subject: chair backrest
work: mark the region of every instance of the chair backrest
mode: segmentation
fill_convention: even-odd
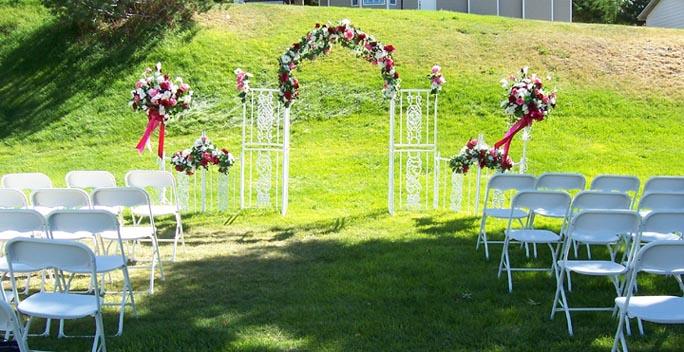
[[[596,243],[604,243],[614,241],[617,234],[630,233],[635,233],[639,231],[640,218],[637,212],[627,210],[589,210],[581,212],[572,219],[567,233],[569,238],[573,239],[581,234],[583,241],[590,241]]]
[[[630,209],[631,203],[630,197],[624,193],[593,191],[582,191],[575,196],[571,206],[573,213],[585,210],[626,210]]]
[[[0,330],[7,331],[11,331],[14,336],[14,340],[17,344],[20,352],[29,352],[28,346],[24,340],[24,332],[23,327],[15,311],[7,302],[0,300]]]
[[[684,177],[678,176],[656,176],[650,178],[646,183],[644,187],[643,193],[645,194],[651,192],[684,192]]]
[[[565,191],[580,190],[580,191],[585,189],[586,181],[585,177],[581,174],[569,173],[544,173],[538,177],[535,188],[538,190],[561,190]]]
[[[77,209],[90,207],[90,200],[88,194],[81,189],[67,188],[52,188],[48,189],[40,189],[35,191],[31,194],[31,198],[33,206],[38,207],[56,208],[57,207],[72,208]]]
[[[119,223],[115,214],[104,210],[92,209],[86,210],[57,210],[49,214],[47,221],[48,228],[51,232],[58,231],[71,233],[86,232],[93,234],[112,231],[118,231],[119,227]]]
[[[626,193],[633,192],[635,193],[639,191],[640,183],[640,179],[634,176],[616,175],[599,175],[591,181],[590,189],[593,190],[608,192],[621,192]]]
[[[152,170],[131,170],[125,176],[125,180],[126,186],[130,186],[142,188],[152,187],[159,188],[170,187],[175,189],[175,181],[172,174],[168,171]]]
[[[675,233],[684,234],[684,210],[679,211],[653,211],[643,218],[641,225],[641,231],[644,232],[667,233]]]
[[[7,174],[3,176],[1,182],[3,188],[9,188],[22,191],[27,190],[33,191],[39,189],[52,188],[52,183],[49,177],[42,173],[17,173],[13,174]]]
[[[114,175],[107,171],[71,171],[66,174],[65,179],[67,187],[71,188],[88,189],[93,189],[107,187],[117,187]]]
[[[636,271],[647,270],[651,273],[666,275],[671,275],[675,274],[680,275],[684,275],[684,241],[678,240],[672,240],[670,241],[654,241],[642,247],[637,254],[634,263]]]
[[[539,209],[556,210],[561,210],[567,213],[571,202],[571,198],[569,194],[565,192],[555,191],[522,191],[515,195],[512,201],[512,208],[521,208],[533,210]]]
[[[534,176],[525,174],[494,174],[490,179],[488,183],[488,189],[501,190],[501,191],[516,190],[520,191],[523,190],[534,190],[536,179]]]
[[[11,240],[5,245],[5,252],[11,272],[13,264],[20,263],[38,269],[46,269],[53,268],[70,272],[88,272],[95,276],[96,269],[95,256],[92,250],[80,242],[48,239],[22,238],[16,238]]]
[[[91,196],[93,207],[123,207],[150,206],[150,201],[149,196],[144,189],[136,187],[116,187],[112,188],[101,188],[94,190]]]
[[[641,210],[684,210],[684,193],[672,193],[650,192],[643,195],[639,202],[638,209]]]
[[[0,188],[0,208],[26,208],[28,205],[28,201],[24,193],[18,190],[14,189],[4,189]]]
[[[5,232],[9,231],[21,233],[45,234],[46,228],[46,224],[44,216],[40,213],[32,209],[0,209],[0,232]]]

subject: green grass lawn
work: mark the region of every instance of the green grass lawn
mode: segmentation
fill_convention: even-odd
[[[249,5],[219,9],[198,16],[193,26],[161,32],[147,32],[126,40],[80,37],[54,20],[38,1],[0,1],[0,163],[3,172],[45,171],[59,187],[67,170],[105,168],[120,179],[129,168],[155,168],[151,155],[138,156],[133,148],[144,128],[145,116],[130,112],[127,105],[132,84],[144,68],[161,60],[168,71],[192,84],[197,99],[194,111],[168,128],[167,151],[185,148],[204,130],[220,145],[239,151],[241,109],[234,87],[233,68],[240,67],[255,74],[253,87],[276,87],[276,58],[315,23],[350,18],[354,24],[397,48],[396,58],[405,88],[426,88],[430,66],[441,63],[448,82],[440,97],[439,150],[444,155],[455,154],[469,138],[483,132],[490,143],[500,137],[507,125],[497,106],[502,96],[499,80],[524,65],[545,76],[550,73],[559,92],[559,106],[549,120],[536,125],[529,149],[531,172],[574,171],[591,177],[603,173],[633,174],[643,179],[655,174],[682,174],[684,163],[680,140],[684,127],[684,35],[678,30],[536,22],[444,12],[389,11]],[[513,294],[507,294],[505,280],[496,280],[499,246],[489,262],[474,247],[479,218],[445,211],[386,215],[387,105],[381,98],[382,80],[376,68],[337,47],[330,56],[303,65],[299,71],[302,97],[293,107],[290,207],[286,218],[269,211],[241,211],[233,223],[225,223],[232,214],[186,214],[187,245],[178,262],[166,265],[168,280],[159,283],[154,296],[138,295],[139,318],[127,317],[124,336],[106,340],[111,351],[330,350],[604,351],[610,347],[617,321],[604,312],[575,314],[575,337],[568,337],[563,316],[548,320],[556,282],[549,274],[516,274]],[[646,324],[647,336],[630,338],[633,351],[679,351],[684,343],[684,329]],[[608,280],[576,278],[570,304],[611,304],[613,288]],[[35,338],[29,340],[34,349],[84,350],[91,340]],[[674,279],[648,278],[639,286],[645,292],[678,292]],[[87,332],[93,325],[88,321],[68,325],[70,332]],[[117,312],[108,310],[105,323],[108,332],[114,330]],[[134,272],[135,287],[146,288],[145,271]],[[549,254],[542,250],[540,258],[525,264],[549,265]],[[171,234],[170,220],[163,221],[163,237]],[[515,249],[513,259],[523,263],[523,252]],[[520,143],[516,140],[511,154],[520,155]]]

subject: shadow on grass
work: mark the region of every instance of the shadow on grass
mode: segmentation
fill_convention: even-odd
[[[79,36],[75,28],[50,20],[34,31],[21,38],[18,46],[8,53],[0,63],[0,134],[0,138],[14,137],[25,138],[67,115],[73,110],[104,94],[112,89],[113,77],[129,76],[139,63],[147,60],[147,54],[167,33],[154,23],[136,27],[136,34],[131,34],[127,28],[104,35]],[[190,22],[186,27],[176,29],[189,41],[196,32],[194,25]]]

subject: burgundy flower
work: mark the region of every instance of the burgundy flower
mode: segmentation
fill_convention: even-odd
[[[358,33],[357,37],[359,41],[364,40],[366,38],[366,34],[364,33]]]
[[[467,143],[466,145],[468,149],[473,149],[475,148],[477,144],[477,140],[475,139],[470,139]]]
[[[315,26],[316,30],[317,29],[321,27],[320,23],[316,23]]]
[[[280,80],[280,82],[284,83],[288,81],[289,80],[289,76],[288,73],[284,72],[282,73],[281,73],[279,78]]]
[[[184,167],[181,165],[176,165],[175,168],[176,171],[181,172],[183,171]]]
[[[391,45],[385,45],[383,49],[389,53],[391,53],[395,51],[395,48]]]
[[[299,89],[299,83],[297,79],[294,79],[293,82],[293,86],[295,89]]]
[[[290,91],[286,91],[285,93],[284,91],[284,96],[288,101],[292,100],[292,93]]]
[[[169,90],[170,88],[170,82],[167,80],[164,81],[160,83],[160,88],[163,90]]]
[[[394,79],[399,79],[399,74],[400,73],[396,72],[394,74]]]
[[[294,43],[292,46],[293,50],[295,51],[299,51],[301,47],[301,44],[299,43]]]

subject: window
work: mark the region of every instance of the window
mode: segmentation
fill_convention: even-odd
[[[385,0],[363,0],[363,6],[369,6],[386,5]],[[352,6],[354,6],[358,7],[359,5],[359,0],[352,0],[351,2]],[[396,0],[389,0],[391,5],[396,5]]]

